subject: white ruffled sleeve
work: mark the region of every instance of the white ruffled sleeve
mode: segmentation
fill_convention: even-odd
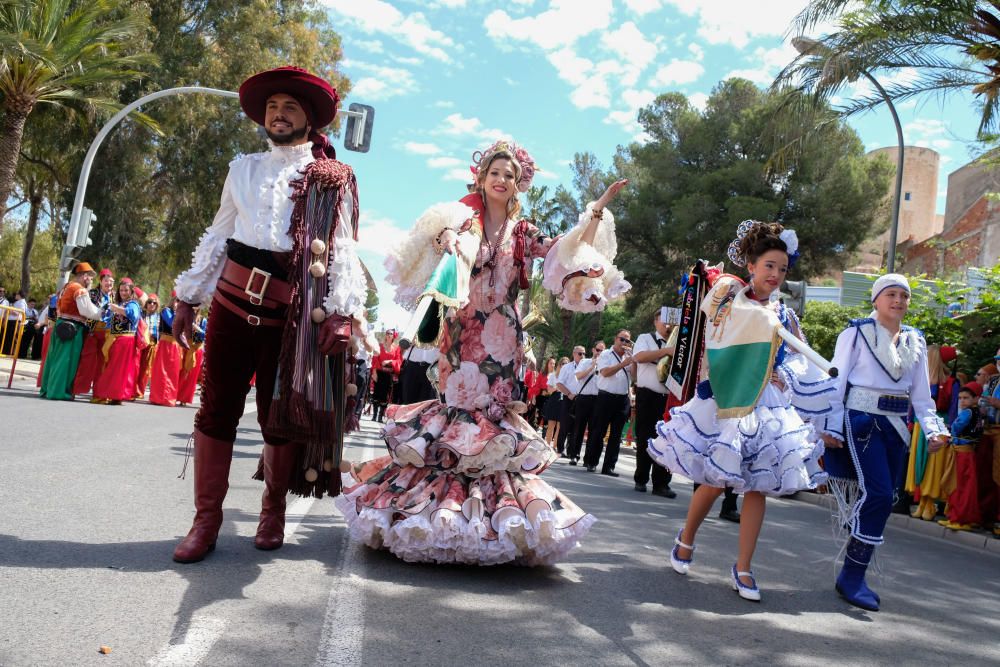
[[[357,253],[357,243],[353,237],[351,223],[355,216],[352,197],[342,196],[340,200],[339,223],[335,231],[335,242],[331,252],[328,269],[329,283],[329,291],[324,303],[324,308],[329,315],[334,313],[345,316],[352,316],[362,319],[364,315],[364,306],[367,295],[367,280]]]
[[[237,211],[231,192],[232,166],[223,187],[220,207],[211,226],[206,230],[192,255],[193,260],[190,268],[178,276],[175,287],[178,299],[191,304],[203,304],[210,300],[222,271],[226,255],[226,241],[234,234]]]
[[[565,309],[582,312],[603,311],[608,302],[619,298],[631,289],[623,274],[613,263],[617,253],[614,218],[608,208],[604,210],[592,245],[581,240],[585,228],[592,216],[594,205],[592,201],[581,215],[577,225],[554,242],[545,257],[543,269],[543,286],[557,297],[558,305]],[[588,277],[593,272],[596,277]]]
[[[384,264],[387,273],[386,281],[395,287],[394,301],[407,310],[414,309],[440,259],[440,252],[435,252],[434,241],[443,230],[448,229],[459,232],[474,213],[472,208],[460,202],[448,202],[433,205],[420,216],[405,237],[388,249]],[[464,245],[460,235],[459,244]]]

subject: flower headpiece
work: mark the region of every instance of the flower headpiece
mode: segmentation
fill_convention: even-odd
[[[474,177],[478,176],[479,170],[486,167],[497,153],[506,153],[511,155],[520,168],[521,174],[517,186],[518,191],[525,192],[529,189],[537,168],[534,161],[528,152],[514,143],[503,140],[499,140],[483,151],[475,151],[472,156],[473,163],[469,168]]]
[[[762,223],[752,220],[745,220],[738,225],[736,238],[729,245],[726,253],[733,264],[740,267],[745,267],[747,263],[747,258],[740,249],[741,242],[754,226]],[[795,265],[800,255],[798,251],[798,240],[796,232],[790,229],[784,229],[777,237],[785,243],[787,253],[789,257],[789,270]]]

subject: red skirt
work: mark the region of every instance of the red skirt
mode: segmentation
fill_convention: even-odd
[[[100,330],[86,334],[86,336],[73,386],[73,393],[78,395],[90,392],[95,386],[105,366],[105,360],[101,351],[105,342],[106,330]]]
[[[106,363],[102,372],[94,385],[94,398],[116,401],[123,401],[132,399],[139,368],[139,351],[136,346],[135,334],[114,335],[108,351]]]
[[[155,358],[156,344],[151,344],[140,352],[140,361],[139,370],[135,385],[134,398],[138,400],[144,396],[150,378],[153,359]]]
[[[43,337],[41,359],[39,367],[38,376],[36,382],[36,386],[40,389],[43,375],[45,361],[49,346],[51,335],[54,325],[54,324],[47,327]]]
[[[150,384],[150,402],[154,404],[172,407],[176,404],[177,399],[181,366],[182,350],[171,335],[162,335],[157,345],[157,351],[153,361]]]
[[[203,344],[197,344],[190,349],[184,352],[181,372],[177,394],[177,402],[184,404],[188,404],[192,403],[200,376],[204,358],[204,353]]]
[[[982,520],[979,498],[976,459],[974,451],[970,448],[960,449],[956,446],[955,463],[957,485],[955,489],[949,496],[948,501],[947,518],[955,524],[980,524]]]

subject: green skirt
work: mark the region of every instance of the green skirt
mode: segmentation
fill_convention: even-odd
[[[70,340],[63,340],[53,333],[45,362],[40,393],[40,397],[52,400],[73,400],[73,386],[87,329],[76,322],[76,335]]]

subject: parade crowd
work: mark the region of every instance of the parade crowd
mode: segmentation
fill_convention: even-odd
[[[70,281],[56,294],[51,296],[43,309],[37,312],[27,301],[27,317],[21,339],[20,357],[32,356],[41,360],[37,383],[42,397],[51,400],[75,400],[89,395],[90,403],[116,405],[143,399],[148,394],[149,403],[170,407],[194,403],[204,357],[204,343],[208,319],[199,316],[189,350],[177,345],[171,329],[177,300],[172,294],[170,302],[162,305],[157,294],[145,292],[127,276],[116,283],[112,269],[104,268],[98,274],[87,262],[74,266]]]
[[[903,323],[910,301],[910,282],[900,274],[881,275],[871,287],[871,315],[844,323],[832,362],[810,349],[796,313],[780,299],[780,287],[799,258],[797,234],[776,222],[744,220],[726,252],[733,274],[698,259],[684,281],[681,309],[657,308],[641,336],[623,328],[610,339],[573,347],[572,357],[530,364],[518,302],[535,260],[542,260],[542,285],[566,311],[597,312],[632,289],[614,262],[618,250],[611,205],[628,180],[612,182],[567,233],[551,238],[522,216],[518,194],[528,191],[537,166],[526,149],[503,139],[473,153],[467,196],[429,207],[385,254],[386,279],[418,325],[373,339],[366,320],[367,281],[356,249],[360,233],[357,181],[320,131],[335,118],[339,97],[330,83],[297,67],[281,67],[254,75],[240,86],[240,106],[268,135],[270,149],[232,162],[216,218],[203,234],[166,307],[129,280],[81,262],[70,281],[39,316],[47,346],[39,393],[48,400],[70,400],[90,392],[95,403],[120,404],[143,396],[148,382],[152,404],[191,403],[199,379],[202,387],[192,438],[195,513],[191,528],[172,555],[180,564],[202,561],[217,547],[236,434],[250,387],[256,382],[256,413],[264,444],[256,477],[265,483],[255,547],[270,551],[283,545],[287,494],[334,498],[352,539],[410,562],[543,565],[558,562],[579,546],[597,520],[542,476],[561,457],[589,473],[615,477],[622,439],[631,430],[636,447],[635,491],[673,499],[672,474],[684,475],[696,485],[665,565],[681,576],[696,566],[697,531],[722,495],[722,516],[739,522],[738,548],[727,581],[743,600],[762,600],[752,566],[768,499],[827,488],[837,501],[843,563],[834,586],[847,603],[876,612],[882,603],[865,578],[899,493],[910,490],[921,517],[931,519],[946,505],[946,525],[957,530],[995,522],[1000,491],[1000,376],[994,363],[985,364],[973,382],[961,383],[944,369],[955,351],[928,346],[921,333]],[[369,461],[343,460],[344,436],[356,427],[368,404],[387,450]]]

